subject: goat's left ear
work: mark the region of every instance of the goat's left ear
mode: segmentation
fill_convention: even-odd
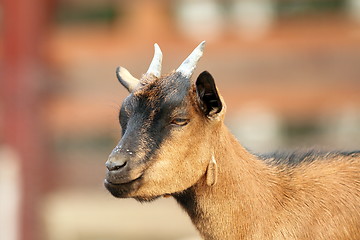
[[[212,76],[209,72],[205,71],[204,70],[198,77],[196,81],[196,90],[199,101],[200,107],[203,111],[206,116],[208,117],[212,117],[221,111],[223,107],[223,105],[219,96],[214,80]]]

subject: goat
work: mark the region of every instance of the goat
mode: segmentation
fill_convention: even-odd
[[[124,67],[118,67],[116,72],[119,81],[130,93],[121,106],[119,119],[122,130],[122,138],[110,155],[106,163],[107,171],[104,185],[113,196],[120,198],[133,198],[139,201],[150,201],[162,196],[173,196],[188,214],[203,238],[208,240],[219,239],[327,239],[360,239],[360,151],[320,153],[314,151],[303,154],[295,153],[281,156],[277,155],[261,156],[253,154],[242,147],[224,124],[226,106],[216,87],[212,75],[206,71],[202,72],[193,83],[191,78],[197,63],[202,55],[205,42],[202,42],[176,70],[167,75],[161,75],[162,54],[159,46],[155,43],[155,54],[148,70],[140,80],[134,77]]]

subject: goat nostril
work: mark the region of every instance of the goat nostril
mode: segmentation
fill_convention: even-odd
[[[114,166],[114,169],[113,170],[115,171],[120,169],[126,166],[127,164],[127,162],[122,163],[124,164]]]
[[[106,162],[106,164],[105,164],[107,169],[110,171],[115,171],[119,170],[123,168],[127,165],[127,161],[124,162],[120,164],[115,162]]]

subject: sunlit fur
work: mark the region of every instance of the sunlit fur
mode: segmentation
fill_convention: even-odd
[[[277,155],[257,156],[244,149],[224,125],[225,104],[220,96],[222,103],[221,111],[211,116],[204,114],[194,81],[175,73],[157,78],[143,79],[140,87],[132,92],[124,104],[134,103],[127,117],[120,116],[124,130],[122,139],[119,144],[127,147],[135,153],[130,156],[125,150],[119,152],[119,157],[126,157],[129,168],[108,173],[107,181],[128,177],[129,182],[118,184],[105,183],[106,186],[115,197],[130,197],[144,202],[164,195],[172,195],[188,214],[203,238],[207,240],[216,239],[236,240],[243,239],[284,239],[360,240],[360,155],[358,151],[351,154],[339,153],[322,154],[314,152],[306,155],[293,155],[289,157],[278,157]],[[170,121],[179,114],[191,120],[184,126],[174,126]],[[161,115],[161,104],[165,99],[174,100]],[[146,106],[135,103],[140,95]],[[187,81],[186,85],[180,84],[178,89],[175,81]],[[212,185],[206,177],[216,175]],[[213,158],[213,165],[208,168]],[[155,134],[152,129],[157,129]]]

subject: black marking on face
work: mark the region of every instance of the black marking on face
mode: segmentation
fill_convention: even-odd
[[[134,152],[139,151],[144,151],[144,158],[140,161],[144,162],[150,159],[160,147],[162,142],[166,140],[172,130],[174,130],[174,126],[171,122],[173,118],[181,118],[188,117],[186,97],[189,93],[190,85],[190,80],[177,73],[175,73],[166,77],[155,80],[140,88],[125,99],[120,111],[119,119],[122,129],[122,137],[120,144]],[[138,149],[142,145],[146,145],[146,148]]]
[[[119,121],[121,126],[122,132],[122,136],[123,136],[126,130],[128,121],[133,108],[133,103],[132,98],[133,100],[133,95],[132,93],[124,100],[119,113]]]

